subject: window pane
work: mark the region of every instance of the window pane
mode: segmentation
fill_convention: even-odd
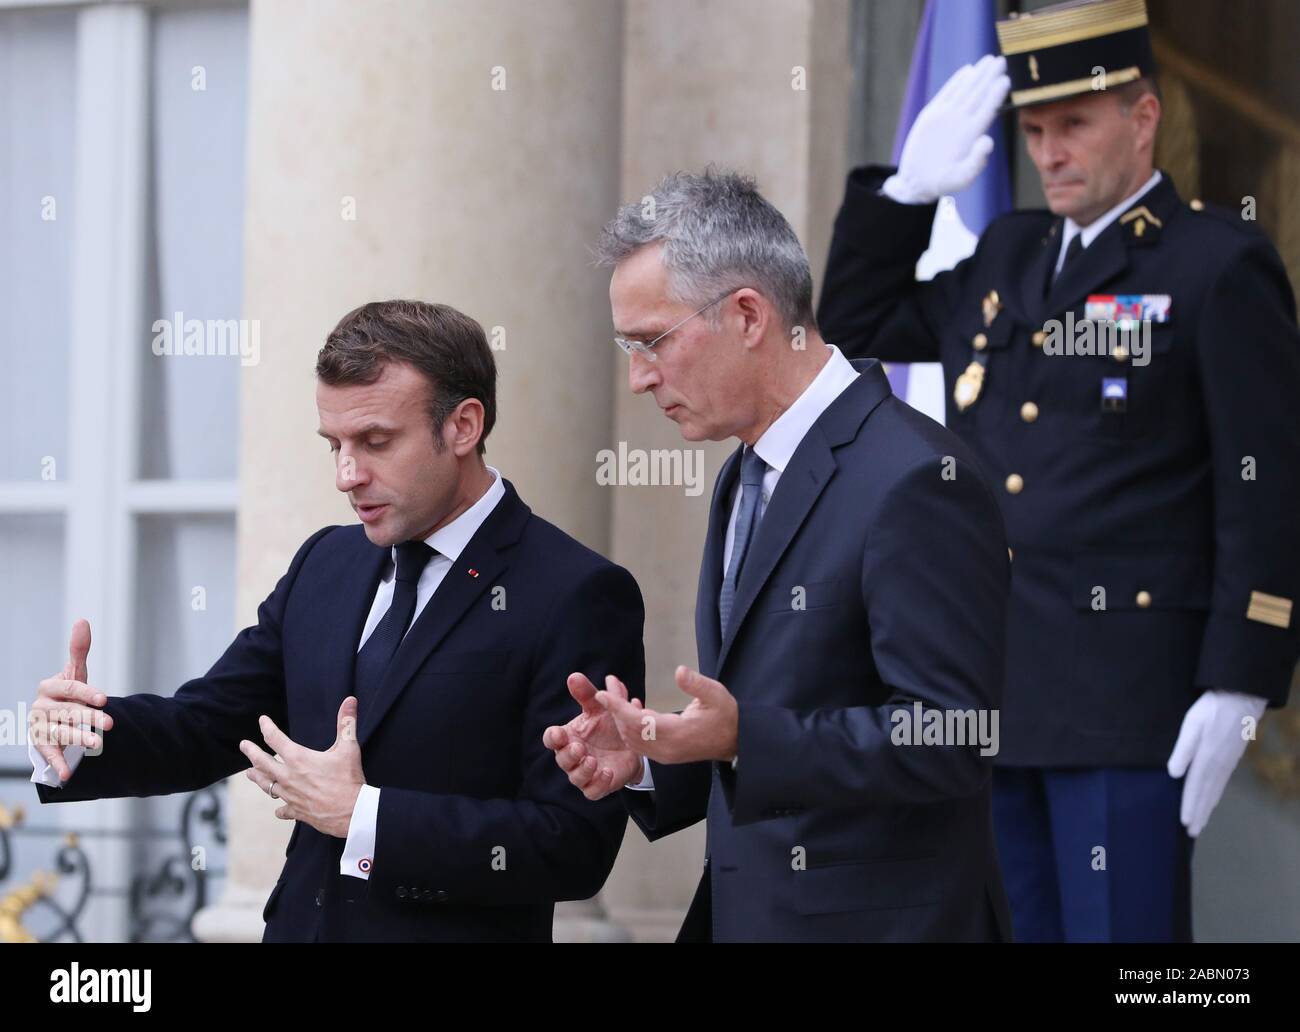
[[[25,712],[34,700],[39,681],[58,672],[66,661],[69,629],[64,627],[63,596],[63,518],[58,516],[0,515],[0,567],[4,572],[4,590],[0,592],[0,710],[0,767],[21,767],[27,764]],[[24,793],[26,803],[32,801],[30,787]]]
[[[153,275],[142,366],[141,477],[234,479],[237,475],[238,387],[242,356],[256,357],[261,345],[254,326],[242,321],[242,229],[247,70],[247,10],[230,8],[162,9],[154,13],[151,64],[153,119]]]
[[[225,650],[233,638],[235,611],[235,518],[233,514],[218,516],[145,516],[138,519],[138,553],[135,669],[137,676],[129,691],[171,696],[184,681],[202,675]]]
[[[231,516],[145,516],[137,520],[138,544],[135,669],[137,676],[129,691],[171,696],[182,683],[205,673],[233,639],[235,608],[235,517]],[[185,922],[194,904],[194,885],[188,873],[191,856],[178,860],[179,840],[154,836],[133,840],[133,868],[137,876],[167,889],[143,901],[142,911],[150,918],[133,931],[150,939],[168,939]],[[190,795],[153,796],[135,801],[134,826],[169,831],[180,830]],[[202,848],[205,868],[212,877],[225,868],[227,851],[212,834],[212,826],[193,818],[187,828],[194,837],[190,845]],[[220,897],[220,880],[208,884],[208,902]],[[165,870],[175,870],[180,879],[158,878]],[[224,800],[224,789],[218,784],[217,793]]]
[[[75,11],[0,12],[0,312],[0,350],[7,371],[0,381],[0,480],[41,480],[43,466],[51,459],[58,479],[67,479],[67,396],[73,225],[73,174],[75,66]]]

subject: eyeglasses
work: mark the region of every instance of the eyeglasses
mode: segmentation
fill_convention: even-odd
[[[630,358],[634,351],[642,353],[650,362],[656,361],[657,357],[652,350],[654,346],[674,331],[712,306],[723,300],[731,294],[745,287],[738,286],[732,288],[695,311],[650,341],[644,342],[616,336],[614,341]]]

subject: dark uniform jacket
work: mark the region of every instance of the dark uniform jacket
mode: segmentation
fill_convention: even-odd
[[[1164,765],[1188,707],[1204,688],[1231,689],[1284,705],[1300,646],[1292,608],[1300,583],[1300,348],[1293,295],[1279,257],[1265,237],[1238,214],[1183,203],[1167,174],[1106,229],[1051,283],[1064,222],[1045,210],[1002,215],[985,230],[973,255],[929,282],[916,282],[913,267],[929,243],[935,205],[902,205],[877,192],[891,169],[864,166],[851,173],[835,229],[818,317],[823,336],[851,356],[942,363],[947,387],[947,424],[969,444],[1001,502],[1013,555],[1000,764],[1033,766]],[[1145,295],[1152,321],[1146,361],[1138,362],[1138,343],[1100,354],[1054,354],[1072,314],[1075,340],[1092,296],[1094,318],[1117,316],[1115,296]],[[974,362],[964,386],[980,385],[977,400],[959,412],[952,391]],[[1060,320],[1062,333],[1053,339],[1049,320]]]

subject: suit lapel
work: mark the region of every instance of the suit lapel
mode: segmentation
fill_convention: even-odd
[[[722,669],[732,644],[756,597],[836,470],[836,463],[816,424],[807,433],[782,473],[754,537],[742,569],[728,631],[723,640],[717,668]]]
[[[805,435],[781,475],[758,528],[740,577],[730,625],[723,640],[717,663],[719,674],[754,602],[838,468],[832,449],[855,438],[861,426],[878,404],[891,394],[890,386],[880,363],[874,359],[853,362],[860,375],[821,415]]]
[[[1026,265],[1022,276],[1021,291],[1023,310],[1033,323],[1038,324],[1043,320],[1051,272],[1059,252],[1063,220],[1055,219],[1042,239],[1039,251]]]
[[[709,522],[697,593],[697,603],[695,616],[697,648],[701,672],[710,677],[715,677],[721,642],[718,604],[722,578],[722,558],[725,552],[725,539],[731,508],[730,499],[738,475],[739,461],[742,449],[737,449],[724,463],[716,481],[709,514]]]
[[[342,605],[325,607],[319,639],[328,655],[321,667],[325,671],[324,698],[334,700],[334,709],[325,718],[332,741],[335,730],[335,715],[344,698],[355,693],[355,659],[361,635],[383,573],[391,557],[391,549],[371,544],[362,532],[359,546],[348,559],[346,568],[342,571],[339,598],[344,600]]]
[[[1049,316],[1066,311],[1089,294],[1123,273],[1128,268],[1128,256],[1120,225],[1117,220],[1100,233],[1061,274],[1048,293],[1046,307]]]
[[[505,494],[470,540],[458,559],[454,562],[402,641],[377,694],[360,715],[357,741],[363,746],[420,667],[482,595],[495,583],[508,565],[512,548],[518,540],[530,515],[530,510],[520,499],[509,481],[504,481]]]

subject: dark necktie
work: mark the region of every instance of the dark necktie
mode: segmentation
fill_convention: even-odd
[[[408,541],[396,546],[396,569],[393,596],[389,608],[356,656],[355,667],[355,691],[360,709],[378,692],[386,672],[414,616],[417,597],[417,585],[422,572],[436,551],[423,541]]]
[[[725,639],[741,569],[755,534],[759,520],[758,509],[761,496],[763,478],[768,467],[752,448],[745,446],[741,461],[740,480],[742,495],[736,522],[730,562],[725,572],[719,598],[720,631]]]
[[[1064,259],[1059,270],[1053,278],[1053,284],[1063,276],[1073,262],[1077,260],[1084,250],[1081,233],[1076,233],[1067,246]]]

